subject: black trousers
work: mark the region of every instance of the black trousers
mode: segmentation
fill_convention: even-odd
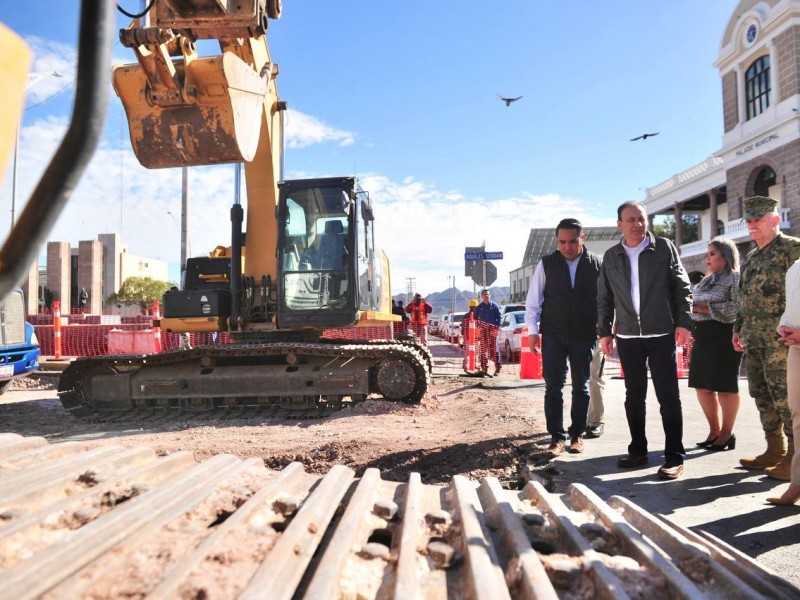
[[[646,455],[648,451],[648,443],[645,432],[646,416],[647,373],[648,365],[659,406],[665,438],[665,460],[681,464],[686,456],[682,441],[683,428],[681,403],[678,386],[676,363],[675,341],[672,334],[650,338],[617,338],[616,342],[622,368],[624,372],[626,391],[625,410],[631,437],[628,452],[633,455]]]

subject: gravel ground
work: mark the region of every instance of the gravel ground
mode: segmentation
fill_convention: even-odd
[[[147,445],[164,454],[179,450],[191,450],[199,461],[223,452],[242,457],[261,457],[270,468],[280,469],[293,461],[301,461],[309,472],[325,473],[335,464],[346,464],[360,474],[368,467],[379,468],[387,480],[406,481],[410,472],[420,472],[424,483],[447,483],[458,473],[475,479],[492,475],[509,486],[516,487],[522,482],[522,467],[531,461],[546,470],[548,459],[537,444],[544,439],[540,408],[532,399],[542,400],[538,385],[500,392],[481,388],[477,379],[438,376],[420,406],[412,406],[372,400],[318,419],[255,419],[212,421],[201,419],[179,419],[157,422],[92,423],[80,420],[63,411],[55,392],[56,379],[42,376],[16,380],[13,390],[0,397],[0,419],[4,430],[28,436],[42,436],[53,442],[80,440],[96,445],[113,443],[127,446]]]

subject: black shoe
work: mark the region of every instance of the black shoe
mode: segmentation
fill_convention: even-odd
[[[695,446],[702,448],[707,448],[715,443],[718,438],[718,436],[712,439],[708,439],[702,442],[698,442]]]
[[[706,448],[711,451],[721,451],[731,449],[735,449],[736,445],[736,441],[735,434],[732,434],[724,444],[711,444]]]
[[[658,477],[667,480],[674,480],[679,478],[683,474],[684,468],[683,464],[668,461],[658,469]]]
[[[591,439],[598,438],[602,436],[604,432],[604,424],[600,424],[592,427],[591,426],[587,428],[586,432],[585,437]]]
[[[617,463],[619,467],[624,468],[630,468],[643,465],[648,463],[648,455],[639,455],[627,454],[619,459]]]

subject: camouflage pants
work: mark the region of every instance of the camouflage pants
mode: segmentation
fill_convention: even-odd
[[[746,347],[746,352],[749,392],[754,399],[761,421],[763,430],[768,434],[778,433],[782,430],[787,436],[792,437],[792,422],[788,402],[787,382],[786,378],[787,370],[787,346],[775,341],[764,347]]]

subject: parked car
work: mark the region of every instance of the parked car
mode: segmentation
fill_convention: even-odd
[[[38,369],[38,361],[40,354],[39,344],[32,325],[25,318],[25,304],[22,289],[16,288],[0,301],[0,395],[7,389],[15,378],[25,376]]]
[[[448,342],[461,344],[461,324],[464,318],[467,314],[466,312],[452,313],[444,316],[449,317],[446,321],[446,323],[443,318],[442,335]]]
[[[498,350],[508,362],[518,361],[523,344],[527,344],[528,331],[525,322],[525,310],[519,310],[505,313],[502,317],[497,339]]]
[[[440,327],[442,316],[430,316],[428,320],[428,333],[431,335],[440,336]]]
[[[519,311],[525,312],[526,308],[524,304],[519,304],[515,303],[513,304],[506,304],[500,306],[500,311],[501,317],[507,313]]]
[[[449,324],[451,316],[450,314],[446,314],[439,318],[438,331],[437,335],[442,338],[447,337],[445,332],[449,330]]]

